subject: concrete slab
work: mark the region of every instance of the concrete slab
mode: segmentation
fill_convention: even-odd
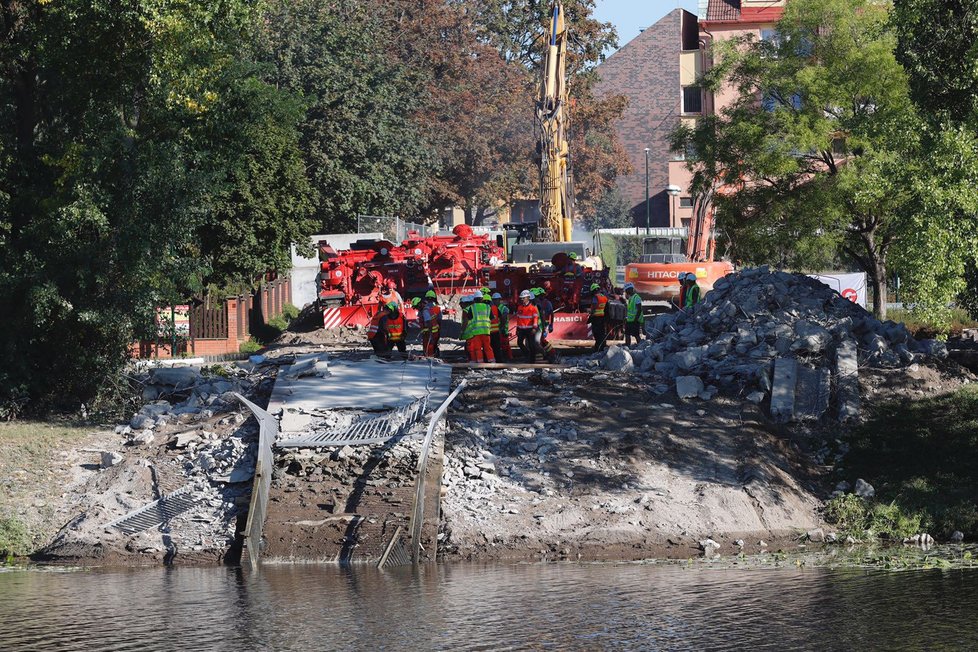
[[[797,360],[785,358],[778,358],[775,362],[773,385],[771,400],[771,416],[780,422],[788,422],[794,417],[795,393],[797,378]]]
[[[840,343],[836,351],[835,372],[836,401],[838,408],[837,418],[842,422],[857,418],[860,412],[860,402],[858,374],[857,344],[849,338]]]
[[[798,374],[795,395],[795,418],[801,420],[807,419],[817,420],[828,410],[831,394],[831,378],[830,371],[826,368],[815,369],[799,366],[797,370]]]
[[[335,362],[330,364],[328,377],[322,378],[313,376],[290,379],[280,375],[270,397],[268,412],[279,415],[285,410],[307,413],[338,408],[357,408],[373,410],[392,409],[406,405],[430,392],[430,404],[439,405],[449,394],[451,382],[451,366],[436,361],[385,362],[373,360],[355,362]]]

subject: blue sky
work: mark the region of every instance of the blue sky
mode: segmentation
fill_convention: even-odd
[[[639,34],[640,30],[653,24],[670,11],[678,7],[682,7],[695,14],[697,10],[697,0],[596,0],[596,8],[594,15],[597,19],[606,22],[610,22],[616,26],[619,38],[619,46],[624,45]]]

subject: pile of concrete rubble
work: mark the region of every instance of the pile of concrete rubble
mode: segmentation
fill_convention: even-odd
[[[48,548],[51,554],[67,554],[81,546],[112,542],[113,536],[125,541],[126,550],[161,554],[167,550],[204,551],[220,554],[234,537],[236,516],[245,508],[255,470],[258,427],[234,395],[258,392],[263,377],[274,375],[274,369],[256,371],[250,363],[223,364],[208,376],[195,367],[167,367],[150,369],[136,377],[143,385],[142,399],[147,402],[124,424],[117,425],[115,431],[123,440],[117,448],[101,451],[101,471],[89,481],[79,515],[65,526]],[[155,527],[129,536],[105,526],[120,517],[175,492],[192,498],[194,508],[169,520],[164,543]]]
[[[948,355],[943,342],[914,340],[903,324],[875,319],[870,313],[822,283],[804,275],[773,271],[763,267],[732,274],[721,279],[694,310],[660,315],[645,325],[649,338],[631,349],[615,346],[587,363],[615,372],[636,372],[675,382],[678,393],[685,398],[709,398],[719,389],[743,391],[751,401],[761,403],[774,389],[777,379],[776,367],[781,365],[787,378],[815,374],[809,381],[823,388],[831,373],[839,385],[848,376],[858,377],[858,366],[894,368]]]

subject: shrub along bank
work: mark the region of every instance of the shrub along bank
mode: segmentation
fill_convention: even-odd
[[[978,530],[978,470],[973,461],[978,457],[978,387],[969,385],[949,394],[916,401],[895,401],[876,406],[867,422],[853,431],[850,437],[850,450],[844,461],[844,476],[870,478],[876,490],[875,498],[863,499],[850,494],[836,497],[826,505],[826,518],[837,524],[840,530],[859,539],[867,537],[900,540],[919,532],[930,532],[940,540],[945,540],[958,530],[972,538]]]

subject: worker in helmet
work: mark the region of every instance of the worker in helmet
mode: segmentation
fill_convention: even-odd
[[[476,292],[468,298],[467,306],[463,311],[463,337],[467,342],[467,347],[470,361],[480,363],[484,362],[495,363],[495,357],[492,350],[490,337],[491,321],[491,312],[489,303],[484,301],[481,292]]]
[[[493,352],[494,358],[498,360],[501,358],[499,346],[499,329],[500,323],[498,307],[493,301],[491,293],[487,294],[483,293],[482,297],[489,309],[490,327],[489,337],[490,339],[490,346]]]
[[[474,361],[472,350],[470,343],[473,333],[471,308],[473,297],[470,293],[462,296],[460,301],[461,323],[461,331],[460,338],[465,345],[466,353],[470,361]]]
[[[606,294],[602,291],[601,286],[597,283],[592,283],[589,289],[591,296],[591,305],[588,319],[595,342],[593,350],[595,352],[603,350],[607,347],[606,314],[606,308],[609,300]]]
[[[497,361],[509,361],[512,357],[510,342],[509,317],[510,313],[509,306],[504,302],[501,294],[497,292],[491,295],[493,307],[497,316],[498,325],[495,338],[491,340],[493,348]]]
[[[681,272],[678,273],[677,279],[679,284],[679,293],[676,300],[676,304],[679,309],[683,309],[685,305],[686,289],[686,272]]]
[[[397,304],[392,301],[387,304],[383,310],[378,311],[381,315],[377,322],[376,329],[371,328],[368,332],[368,337],[376,355],[389,358],[391,350],[396,346],[400,354],[406,357],[406,325],[405,320]]]
[[[386,280],[381,287],[380,295],[381,303],[385,305],[392,302],[396,303],[400,312],[402,310],[404,303],[403,299],[399,293],[394,288],[394,283],[390,280]]]
[[[583,269],[579,262],[579,255],[575,252],[570,252],[567,256],[567,261],[562,271],[565,282],[572,282],[583,274]]]
[[[437,302],[437,296],[434,290],[428,290],[425,295],[422,305],[420,316],[422,339],[423,354],[428,357],[440,357],[440,350],[439,346],[442,311]]]
[[[640,342],[644,331],[644,317],[642,300],[632,283],[626,283],[624,287],[624,293],[626,300],[626,315],[624,337],[625,346],[631,346],[631,338],[634,337],[636,344]]]
[[[519,296],[519,303],[516,310],[516,321],[517,343],[527,361],[531,363],[535,362],[538,350],[537,339],[539,334],[540,318],[539,308],[534,301],[534,294],[529,290],[523,290]]]
[[[702,299],[702,294],[695,273],[686,273],[685,282],[685,291],[683,299],[683,309],[690,312]]]
[[[536,297],[536,301],[540,314],[540,325],[536,340],[538,349],[545,359],[550,362],[556,362],[559,357],[548,340],[548,335],[553,332],[554,308],[544,289],[538,287],[532,289]]]

